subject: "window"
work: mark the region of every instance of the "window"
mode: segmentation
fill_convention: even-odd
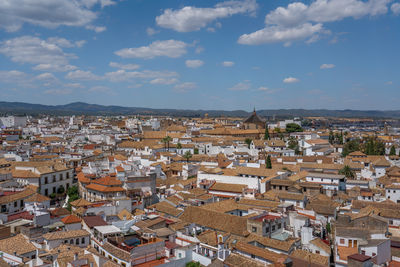
[[[320,254],[320,251],[318,250],[315,251],[316,254]]]
[[[56,182],[56,175],[53,175],[52,178],[52,183]]]
[[[376,253],[372,253],[373,258],[375,255],[376,257]]]
[[[390,193],[390,190],[388,190],[388,193]]]
[[[73,239],[71,239],[70,242],[70,244],[73,244]]]
[[[276,226],[274,224],[272,227],[272,232],[275,231]]]
[[[121,262],[121,265],[124,267],[126,267],[126,264],[123,262]]]
[[[281,224],[280,222],[278,225],[278,229],[280,229],[282,225]]]
[[[45,177],[45,179],[44,183],[47,184],[48,184],[48,177]]]
[[[361,254],[364,255],[365,255],[365,250],[361,250]]]
[[[267,233],[271,230],[270,229],[269,227],[266,227],[266,231]]]
[[[252,254],[251,257],[253,259],[255,259],[255,255]]]
[[[345,240],[341,238],[340,240],[340,244],[345,244]]]
[[[83,245],[85,243],[85,239],[86,238],[82,237],[81,242]]]
[[[52,190],[55,195],[56,192],[56,187],[53,187],[53,190]]]
[[[20,206],[23,207],[24,205],[24,200],[20,200]]]
[[[252,226],[254,227],[252,227],[252,232],[257,232],[257,227]]]
[[[75,245],[79,245],[79,238],[77,238],[75,243],[77,244]]]
[[[14,207],[17,207],[17,201],[14,202]]]
[[[48,197],[48,189],[45,189],[44,193],[46,197],[47,195]]]
[[[61,173],[60,172],[59,177],[60,181],[63,180],[63,174]]]

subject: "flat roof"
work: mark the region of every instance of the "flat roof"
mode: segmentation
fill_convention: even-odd
[[[107,225],[103,226],[97,226],[93,228],[96,229],[96,230],[104,235],[104,234],[121,233],[121,230],[117,227],[113,225]]]

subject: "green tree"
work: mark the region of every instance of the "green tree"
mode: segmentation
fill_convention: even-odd
[[[63,185],[60,185],[57,191],[58,194],[63,194],[65,191],[65,189]]]
[[[271,169],[272,167],[271,157],[269,154],[266,159],[266,167],[267,169]]]
[[[363,152],[368,155],[385,155],[385,144],[375,138],[368,138],[364,143],[364,150]]]
[[[286,132],[290,133],[295,132],[302,132],[303,130],[301,126],[295,123],[288,123],[286,126]]]
[[[182,148],[182,144],[178,142],[176,147],[178,148],[176,149],[181,149]]]
[[[78,188],[77,186],[73,186],[71,187],[67,190],[67,194],[69,198],[69,202],[71,202],[75,200],[79,199],[79,193]]]
[[[328,233],[331,233],[331,227],[330,223],[327,223],[326,225],[326,229]]]
[[[396,151],[395,146],[391,146],[390,153],[388,154],[392,156],[396,155]]]
[[[165,150],[168,150],[169,152],[169,144],[172,140],[173,139],[169,136],[164,137],[161,141],[164,143]]]
[[[192,155],[190,151],[186,151],[184,155],[183,154],[183,159],[184,157],[187,161],[188,163],[191,157],[192,159]]]
[[[354,179],[355,177],[355,172],[351,169],[349,165],[345,165],[342,169],[339,170],[339,174],[345,175],[347,177],[345,178]]]
[[[330,131],[329,134],[329,143],[332,144],[334,143],[334,135],[332,131]]]
[[[342,156],[345,157],[349,154],[355,151],[359,151],[360,149],[360,140],[358,139],[353,139],[355,140],[351,140],[345,143],[343,146]]]
[[[252,139],[248,138],[247,138],[245,140],[246,145],[247,143],[247,145],[249,149],[252,142]]]
[[[269,130],[267,126],[265,130],[264,140],[269,140],[270,139]]]
[[[186,263],[186,267],[201,267],[200,263],[198,262],[192,262],[194,261]]]
[[[199,154],[199,149],[198,148],[194,148],[194,154]]]
[[[296,138],[294,137],[290,137],[288,141],[288,148],[295,150],[296,148],[297,146],[298,148],[298,142]]]

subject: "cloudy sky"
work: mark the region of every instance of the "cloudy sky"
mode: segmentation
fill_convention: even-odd
[[[100,104],[159,108],[226,109],[311,108],[346,109],[400,109],[400,0],[323,0],[289,1],[233,0],[226,1],[196,0],[191,1],[131,0],[0,0],[0,101],[18,101],[47,104],[64,104],[77,101]]]

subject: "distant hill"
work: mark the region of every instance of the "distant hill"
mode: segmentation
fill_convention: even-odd
[[[195,110],[173,109],[157,109],[137,107],[109,106],[76,102],[64,105],[47,105],[18,102],[8,102],[0,101],[0,114],[13,114],[20,115],[24,114],[35,115],[43,114],[56,115],[134,115],[155,115],[174,116],[197,117],[203,116],[207,114],[211,117],[220,116],[243,117],[249,116],[252,113],[242,110],[227,111],[221,110]],[[281,117],[291,117],[295,116],[304,117],[312,116],[335,117],[339,117],[376,118],[400,118],[400,110],[386,111],[370,110],[366,111],[358,110],[335,110],[317,109],[313,110],[301,109],[277,109],[275,110],[260,110],[256,113],[264,117],[276,116]]]

